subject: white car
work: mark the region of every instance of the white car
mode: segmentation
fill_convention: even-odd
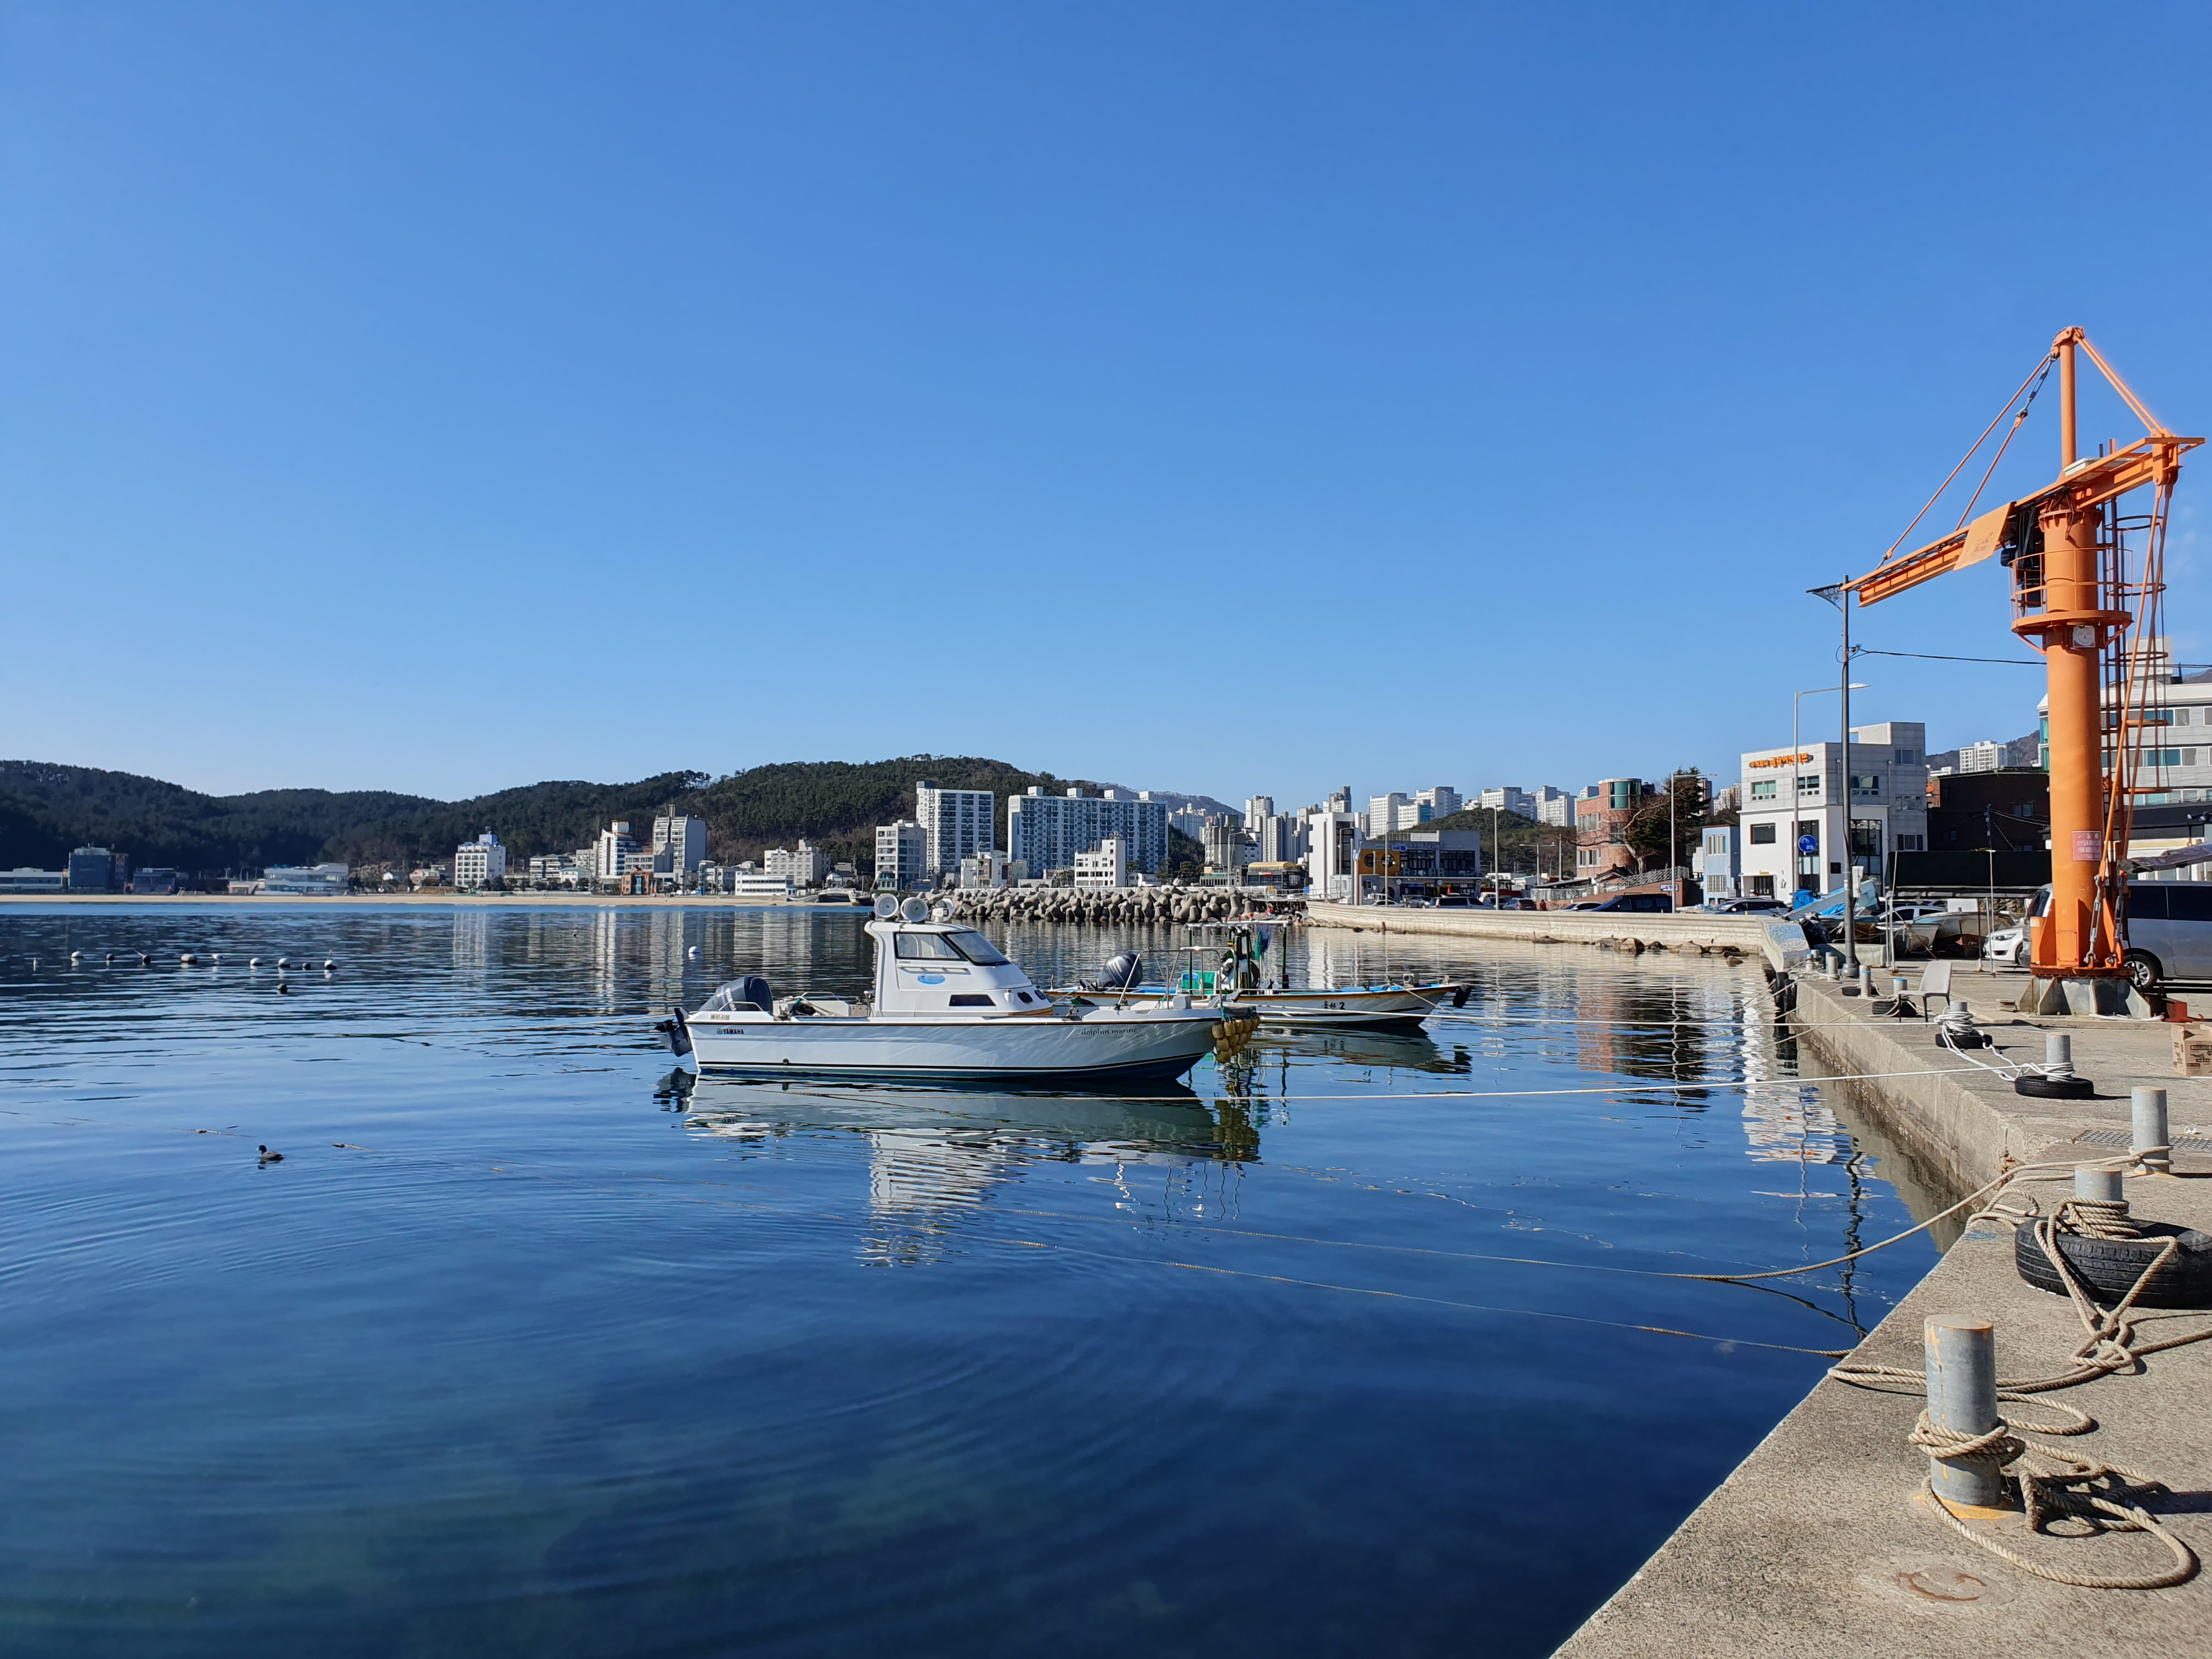
[[[2027,966],[2028,960],[2028,940],[2025,925],[2013,925],[1993,932],[1986,938],[1982,952],[1983,959],[2000,961],[2016,967]]]

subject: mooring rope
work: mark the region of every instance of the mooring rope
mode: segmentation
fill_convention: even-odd
[[[2060,1401],[2042,1401],[2082,1419],[2074,1425],[2014,1425],[2000,1416],[1993,1428],[1978,1436],[1935,1426],[1924,1408],[1907,1441],[1934,1457],[2010,1471],[2017,1482],[2030,1531],[2040,1534],[2053,1516],[2082,1520],[2095,1534],[2141,1530],[2158,1538],[2175,1563],[2164,1572],[2130,1576],[2077,1575],[2033,1561],[1996,1540],[1969,1527],[1929,1481],[1923,1487],[1948,1525],[1978,1547],[2037,1577],[2078,1588],[2148,1589],[2175,1586],[2194,1577],[2199,1565],[2192,1551],[2149,1515],[2139,1500],[2166,1490],[2163,1482],[2135,1471],[2082,1458],[2024,1437],[2031,1433],[2071,1435],[2092,1431],[2095,1420]],[[2144,1356],[2212,1338],[2212,1327],[2157,1342],[2141,1342],[2132,1314],[2140,1297],[2179,1251],[2179,1237],[2168,1237],[2111,1310],[2100,1308],[2057,1243],[2062,1233],[2111,1241],[2143,1238],[2124,1201],[2069,1196],[2047,1214],[2006,1207],[2001,1200],[1970,1217],[2033,1225],[2033,1236],[2062,1283],[2086,1335],[2071,1354],[2072,1369],[2048,1377],[1997,1381],[1999,1401],[2021,1401],[2121,1371],[2140,1371]],[[1831,1368],[1828,1376],[1850,1385],[1904,1392],[1881,1385],[1899,1382],[1925,1392],[1925,1370],[1845,1362]],[[2166,1157],[2171,1149],[2161,1146],[2074,1167],[2108,1170]],[[2008,1170],[2000,1182],[2008,1182],[2031,1167],[2065,1167],[2045,1164]]]

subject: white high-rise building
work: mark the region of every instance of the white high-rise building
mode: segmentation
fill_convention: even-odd
[[[1304,815],[1308,847],[1306,856],[1310,892],[1317,898],[1343,902],[1354,901],[1358,891],[1358,849],[1361,838],[1359,815],[1346,810],[1310,811]],[[1349,800],[1348,792],[1331,799]]]
[[[876,885],[880,889],[902,890],[912,886],[930,872],[926,867],[927,841],[921,825],[911,820],[900,820],[891,824],[876,827]]]
[[[1537,801],[1535,797],[1516,786],[1503,786],[1484,790],[1476,797],[1475,805],[1485,810],[1495,808],[1531,818],[1536,816]]]
[[[596,880],[617,880],[624,873],[628,856],[639,849],[631,836],[629,821],[611,821],[610,828],[600,835],[596,844],[590,878]]]
[[[994,795],[989,791],[945,788],[926,779],[916,784],[915,819],[925,831],[927,870],[933,875],[957,872],[963,859],[995,846]]]
[[[507,851],[489,828],[474,841],[458,847],[453,865],[454,886],[464,889],[481,888],[505,879]]]
[[[1959,751],[1958,772],[1962,775],[1998,771],[2002,769],[2005,746],[1993,741],[1983,741],[1962,746]]]
[[[1462,810],[1463,799],[1455,788],[1448,786],[1438,786],[1417,792],[1414,799],[1417,804],[1429,808],[1430,811],[1422,821],[1449,817]]]
[[[708,828],[705,819],[687,816],[661,816],[654,819],[651,847],[653,853],[668,854],[665,872],[685,876],[693,873],[706,859],[708,849]]]
[[[1384,836],[1401,827],[1401,812],[1419,810],[1402,792],[1393,792],[1388,794],[1370,798],[1364,828],[1370,836]]]
[[[1570,793],[1555,787],[1546,785],[1534,791],[1535,817],[1539,823],[1560,827],[1572,827],[1575,822],[1574,809],[1575,798]]]
[[[1024,794],[1009,798],[1007,855],[1026,865],[1032,877],[1056,869],[1073,869],[1076,853],[1096,851],[1108,835],[1123,838],[1128,867],[1156,876],[1166,854],[1169,814],[1165,802],[1086,796],[1073,787],[1062,796],[1046,795],[1034,785]]]

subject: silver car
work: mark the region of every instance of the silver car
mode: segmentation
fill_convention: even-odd
[[[2212,981],[2212,881],[2132,881],[2128,887],[2127,949],[2123,960],[2130,980],[2138,989],[2148,990],[2168,980]],[[2029,908],[2030,926],[2047,914],[2051,893],[2047,886],[2039,891]],[[2030,961],[2025,936],[2016,959],[2025,966]],[[1993,935],[1984,954],[1994,954],[1999,935]]]

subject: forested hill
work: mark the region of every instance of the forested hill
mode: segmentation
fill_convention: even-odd
[[[138,866],[169,866],[203,877],[324,860],[402,867],[449,857],[458,843],[490,828],[518,859],[586,846],[612,818],[629,818],[642,840],[653,817],[671,805],[708,822],[712,855],[734,860],[805,836],[836,858],[872,863],[874,825],[913,814],[915,781],[927,778],[945,787],[989,789],[998,796],[1002,846],[1006,797],[1035,786],[1056,793],[1079,782],[984,758],[918,756],[871,763],[807,762],[765,765],[714,780],[702,772],[674,772],[620,785],[551,781],[453,802],[383,792],[273,791],[218,797],[134,775],[30,761],[0,762],[0,867],[60,868],[73,847],[91,844],[127,853]]]

